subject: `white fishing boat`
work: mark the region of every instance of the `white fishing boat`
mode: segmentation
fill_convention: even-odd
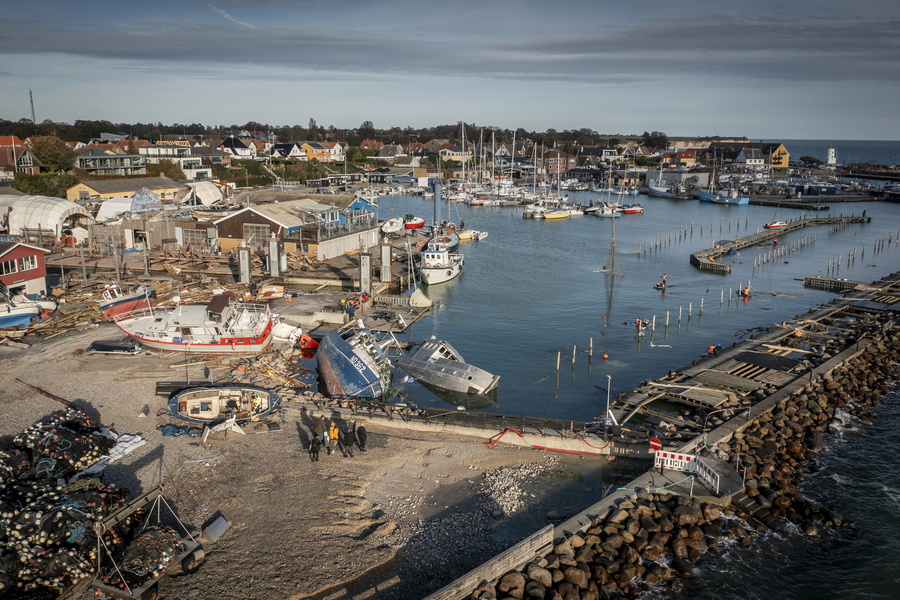
[[[422,281],[429,285],[439,284],[452,280],[460,274],[464,263],[464,258],[462,254],[452,253],[447,250],[427,250],[422,252],[418,269],[419,276]]]
[[[178,352],[213,353],[259,353],[273,341],[273,329],[279,321],[277,314],[270,312],[267,305],[232,302],[232,294],[221,294],[213,297],[207,305],[179,305],[172,307],[152,308],[121,315],[115,318],[115,323],[123,332],[139,341],[146,347]]]

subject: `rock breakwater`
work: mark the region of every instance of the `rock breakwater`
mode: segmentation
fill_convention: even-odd
[[[681,580],[694,577],[697,563],[731,545],[748,546],[767,529],[779,529],[790,523],[809,536],[819,535],[823,528],[838,528],[847,524],[839,513],[805,499],[797,488],[804,474],[815,468],[815,460],[828,435],[837,432],[846,418],[854,418],[863,424],[872,423],[877,406],[896,380],[900,356],[900,332],[890,315],[882,314],[862,321],[858,329],[842,336],[846,348],[851,347],[866,333],[871,343],[843,363],[789,395],[739,429],[702,451],[728,461],[745,476],[745,489],[723,503],[721,499],[683,496],[638,489],[629,497],[619,498],[607,512],[576,533],[558,538],[552,552],[475,589],[470,596],[473,600],[593,600],[636,597],[652,587],[678,586]],[[841,349],[836,347],[829,354],[836,356]]]

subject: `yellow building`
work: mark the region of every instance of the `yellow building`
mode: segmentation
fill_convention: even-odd
[[[81,201],[95,199],[105,199],[117,197],[133,197],[138,190],[145,188],[157,195],[163,201],[176,198],[174,197],[182,185],[167,177],[141,177],[137,178],[126,178],[83,181],[67,189],[66,198],[72,201]]]

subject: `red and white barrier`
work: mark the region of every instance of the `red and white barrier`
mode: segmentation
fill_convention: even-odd
[[[714,493],[718,493],[719,489],[720,479],[720,475],[701,458],[694,455],[665,451],[657,451],[655,454],[654,468],[673,470],[695,475],[698,477],[712,489]]]

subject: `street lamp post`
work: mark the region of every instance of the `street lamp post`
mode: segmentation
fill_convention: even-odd
[[[605,418],[605,423],[609,424],[610,416],[609,411],[610,401],[611,379],[611,375],[607,375],[608,380],[607,391],[606,409]]]

